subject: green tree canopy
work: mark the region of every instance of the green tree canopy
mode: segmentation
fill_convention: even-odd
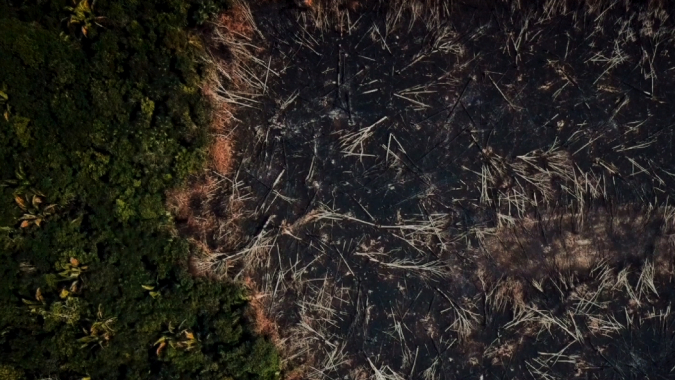
[[[279,361],[271,343],[254,335],[242,319],[247,299],[241,288],[190,277],[186,270],[190,244],[171,233],[172,219],[164,207],[165,190],[178,185],[203,166],[210,108],[199,90],[208,67],[202,57],[202,42],[196,30],[215,12],[227,6],[222,0],[119,0],[112,1],[0,0],[0,306],[0,380],[55,377],[62,379],[160,379],[204,378],[271,379],[278,376]]]

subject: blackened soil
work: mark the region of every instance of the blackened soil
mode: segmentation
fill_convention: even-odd
[[[356,378],[386,365],[403,378],[451,379],[460,378],[673,378],[673,319],[663,314],[672,299],[670,278],[656,276],[655,286],[664,291],[636,296],[643,301],[636,306],[620,285],[602,289],[598,266],[605,259],[617,284],[621,269],[633,268],[626,281],[638,290],[645,261],[667,255],[673,247],[663,243],[665,217],[657,211],[668,205],[675,185],[675,162],[673,158],[674,41],[672,19],[637,5],[627,9],[619,5],[591,10],[585,5],[569,5],[567,12],[553,12],[535,5],[522,9],[508,1],[454,3],[431,29],[404,9],[396,29],[387,28],[387,5],[367,1],[342,27],[319,31],[310,24],[311,12],[268,4],[252,12],[265,41],[264,61],[272,64],[257,75],[267,85],[258,107],[240,112],[237,141],[241,157],[239,176],[251,193],[245,226],[251,237],[266,229],[276,235],[268,260],[256,271],[259,284],[267,284],[274,300],[268,308],[290,339],[306,339],[315,359],[306,359],[310,378]],[[520,163],[518,156],[551,149],[561,153],[571,168],[570,177],[547,175],[548,200],[535,186],[507,171],[483,192],[482,171],[490,159]],[[594,228],[589,221],[604,227],[588,243],[593,265],[564,266],[542,253],[558,242]],[[611,315],[622,328],[601,330],[590,317],[579,315],[579,293],[591,289],[599,293],[586,315]],[[505,265],[497,257],[508,239],[510,250],[523,250],[522,262],[543,259],[535,270]],[[528,200],[521,213],[499,198],[501,194],[514,194],[517,188]],[[411,230],[404,226],[424,224],[442,215],[438,230]],[[330,367],[323,360],[341,346],[345,359]],[[509,326],[526,308],[538,308],[528,321]],[[409,263],[437,265],[444,273],[408,268]],[[318,333],[290,334],[303,320]],[[350,146],[349,133],[368,131],[361,143]],[[496,304],[493,289],[503,289],[505,304]],[[541,156],[533,167],[555,171]],[[492,240],[476,235],[476,229],[492,232]],[[461,318],[468,320],[468,335],[462,332]],[[672,262],[664,261],[660,273],[667,273]],[[546,329],[542,313],[553,318]],[[505,228],[504,215],[516,221]],[[582,184],[574,193],[574,177]],[[641,217],[645,223],[629,223]]]

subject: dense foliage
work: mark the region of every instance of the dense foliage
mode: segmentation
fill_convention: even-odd
[[[203,164],[209,109],[199,90],[207,66],[199,59],[203,43],[194,30],[216,11],[227,5],[221,0],[76,0],[0,0],[0,380],[28,378],[91,379],[152,379],[207,378],[267,379],[277,377],[278,359],[270,343],[252,333],[242,319],[247,298],[239,288],[191,277],[186,270],[189,245],[171,233],[172,218],[164,208],[164,191],[181,183]]]

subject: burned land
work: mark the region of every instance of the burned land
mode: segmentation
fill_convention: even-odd
[[[241,31],[224,28],[210,54],[224,62],[213,96],[231,119],[220,135],[231,142],[235,157],[226,173],[212,173],[194,183],[192,194],[176,204],[180,231],[201,244],[204,252],[193,260],[193,271],[243,281],[256,292],[253,303],[259,331],[272,336],[282,353],[287,378],[330,379],[481,379],[514,378],[662,379],[675,377],[675,318],[672,314],[675,209],[670,195],[675,184],[673,145],[674,48],[673,9],[656,3],[588,1],[398,1],[266,2],[240,6]]]

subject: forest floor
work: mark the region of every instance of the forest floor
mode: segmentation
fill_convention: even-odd
[[[518,1],[417,2],[400,0],[313,2],[306,8],[274,3],[255,4],[250,11],[250,33],[223,49],[240,64],[242,89],[217,90],[223,103],[238,107],[229,129],[236,158],[228,175],[212,175],[200,182],[189,204],[191,218],[178,219],[181,231],[206,245],[211,254],[197,259],[200,270],[246,282],[257,292],[254,303],[261,331],[273,335],[284,356],[287,378],[326,379],[401,379],[586,378],[590,379],[673,378],[675,370],[673,267],[675,209],[670,199],[675,185],[672,114],[675,83],[672,9],[607,2],[548,2],[520,6]]]

